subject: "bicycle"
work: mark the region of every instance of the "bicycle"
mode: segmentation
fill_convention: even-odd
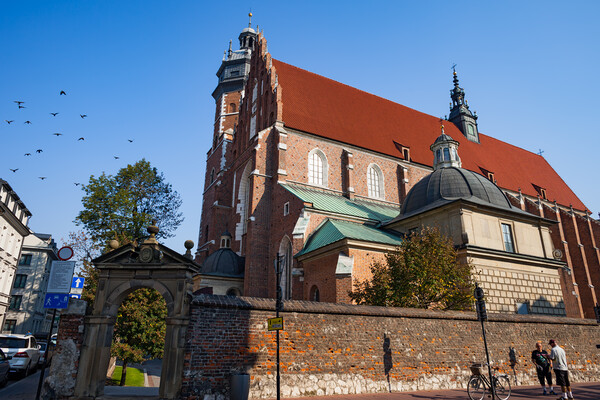
[[[487,394],[487,398],[491,398],[491,387],[490,382],[486,376],[482,372],[482,367],[488,364],[473,363],[470,368],[473,375],[469,378],[467,389],[468,395],[471,400],[483,400]],[[510,381],[508,375],[504,374],[496,375],[497,367],[493,367],[492,379],[494,386],[496,397],[500,400],[505,400],[509,399],[511,392]]]

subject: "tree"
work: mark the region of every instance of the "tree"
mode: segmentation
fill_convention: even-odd
[[[166,303],[164,299],[155,289],[139,289],[126,297],[118,311],[114,332],[113,342],[111,346],[111,355],[123,361],[120,386],[125,384],[128,363],[142,363],[146,357],[157,358],[163,358],[163,346],[166,329],[165,321],[167,316]]]
[[[396,251],[386,254],[385,263],[377,262],[371,266],[372,279],[357,282],[349,295],[357,304],[449,310],[467,310],[471,308],[474,300],[472,295],[474,287],[470,265],[458,261],[457,252],[449,238],[441,234],[438,228],[424,228],[419,232],[415,232],[407,236]]]
[[[74,258],[81,269],[81,275],[85,278],[83,291],[81,298],[86,301],[89,307],[93,307],[98,280],[98,273],[92,262],[92,259],[100,255],[100,245],[93,242],[85,232],[81,231],[70,232],[65,243],[73,249],[74,253]]]
[[[178,212],[181,202],[179,195],[164,179],[163,175],[147,161],[143,159],[133,164],[120,169],[115,176],[103,174],[97,178],[91,176],[88,184],[82,186],[85,194],[82,199],[83,209],[75,219],[76,224],[83,226],[84,231],[81,235],[79,244],[83,249],[91,242],[98,248],[108,250],[108,240],[116,239],[120,244],[132,243],[147,236],[146,228],[155,221],[160,230],[156,237],[161,238],[171,237],[183,220],[182,214]],[[125,383],[127,364],[143,361],[145,357],[162,357],[167,313],[165,300],[157,291],[148,289],[140,289],[130,294],[123,302],[118,311],[110,353],[123,361],[121,385]],[[91,255],[84,264],[87,281],[84,290],[85,299],[93,303],[97,281],[97,272],[91,263]]]
[[[76,216],[75,223],[82,226],[91,239],[97,243],[107,244],[109,240],[116,239],[122,244],[128,243],[140,238],[147,236],[146,228],[155,220],[160,230],[156,238],[166,238],[170,237],[183,220],[182,215],[178,210],[181,204],[181,200],[178,193],[172,189],[171,185],[165,182],[163,175],[143,159],[133,164],[120,169],[115,176],[103,174],[97,178],[92,175],[87,185],[82,185],[85,194],[82,200],[84,209]]]

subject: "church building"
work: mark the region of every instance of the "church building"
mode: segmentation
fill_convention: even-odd
[[[452,239],[462,260],[473,263],[475,278],[486,291],[490,311],[593,318],[600,284],[600,224],[543,157],[479,132],[477,115],[471,112],[455,71],[450,95],[452,109],[446,121],[274,59],[268,51],[266,38],[249,25],[239,35],[239,50],[228,49],[217,72],[218,84],[213,93],[216,109],[213,140],[207,155],[205,185],[196,261],[204,266],[195,287],[215,293],[274,298],[277,285],[274,265],[279,254],[283,272],[280,284],[285,299],[350,303],[348,293],[355,282],[369,278],[370,265],[398,246],[403,235],[422,226],[437,226]]]

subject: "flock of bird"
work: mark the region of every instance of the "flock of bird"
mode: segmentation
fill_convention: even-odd
[[[16,100],[13,102],[16,103],[19,110],[28,108],[24,105],[26,101]],[[56,117],[61,113],[57,112],[52,112],[48,113],[54,118]],[[63,136],[63,133],[55,132],[51,134],[57,137],[57,138]],[[9,168],[10,172],[16,173],[21,168]],[[59,91],[59,96],[65,96],[68,94],[63,90]],[[3,120],[9,125],[15,123],[15,120]],[[24,153],[25,158],[32,156],[32,152],[28,152]],[[43,153],[43,149],[39,148],[34,151],[38,154]],[[88,117],[87,114],[79,114],[81,119],[85,119]],[[27,125],[32,125],[32,121],[28,120],[22,122]],[[77,139],[77,141],[85,141],[85,137],[82,136]],[[43,181],[48,178],[45,176],[39,176],[38,178]],[[129,143],[133,143],[134,139],[127,139]],[[119,160],[119,156],[112,156],[115,160]],[[82,183],[74,182],[75,185],[78,186],[82,185]]]

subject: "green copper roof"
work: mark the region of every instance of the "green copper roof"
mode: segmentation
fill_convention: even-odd
[[[401,237],[390,232],[375,228],[371,226],[346,221],[327,219],[321,225],[309,238],[304,247],[296,256],[299,256],[313,251],[346,238],[397,246],[401,243]]]
[[[290,184],[282,184],[283,187],[306,203],[311,203],[313,209],[341,214],[368,219],[379,221],[384,221],[392,219],[399,215],[400,209],[399,207],[371,201],[359,200],[349,200],[341,195],[313,189],[298,185]]]

